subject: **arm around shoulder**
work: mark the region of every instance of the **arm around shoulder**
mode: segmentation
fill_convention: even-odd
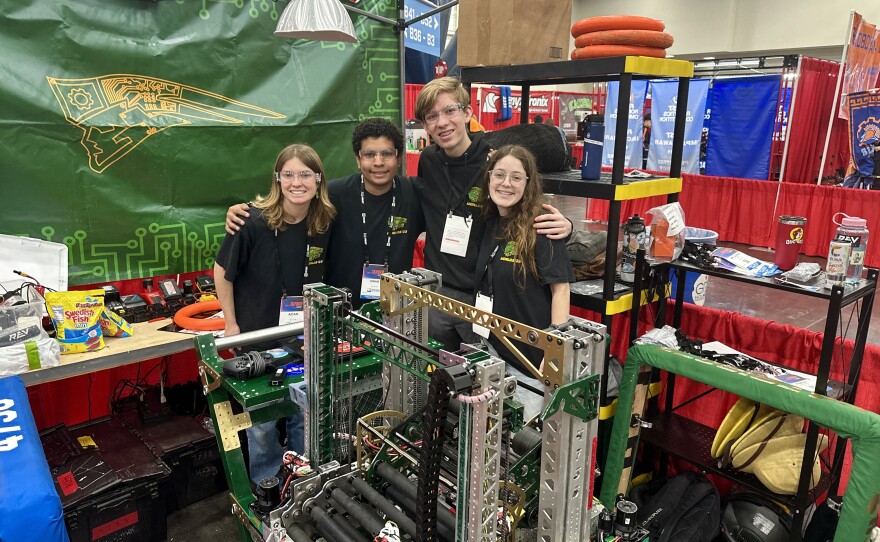
[[[228,234],[233,235],[240,230],[240,228],[244,223],[244,218],[249,217],[250,203],[241,203],[230,206],[226,215],[225,230]]]

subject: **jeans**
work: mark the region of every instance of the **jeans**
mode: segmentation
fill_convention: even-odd
[[[256,484],[264,478],[276,475],[281,466],[283,453],[287,450],[282,447],[280,435],[277,425],[277,419],[246,429],[248,443],[250,480]],[[286,425],[288,449],[301,454],[304,452],[304,414],[300,412],[285,418]]]
[[[443,349],[452,352],[459,351],[461,343],[471,344],[480,342],[480,337],[474,333],[471,323],[435,309],[429,309],[429,337],[444,344]],[[448,287],[442,287],[438,289],[439,294],[452,298],[458,301],[472,305],[474,304],[474,295],[465,293]]]

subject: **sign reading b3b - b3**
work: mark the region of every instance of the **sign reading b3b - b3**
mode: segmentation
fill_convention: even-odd
[[[435,14],[407,27],[405,31],[405,47],[436,56],[440,56],[441,39],[440,34],[440,14]],[[406,0],[404,18],[408,21],[436,8],[432,5],[418,0]]]

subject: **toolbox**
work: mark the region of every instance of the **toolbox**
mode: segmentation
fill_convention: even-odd
[[[65,521],[71,542],[161,542],[166,538],[167,530],[166,495],[170,488],[170,470],[119,418],[105,418],[74,427],[57,426],[42,433],[41,438],[63,504]]]
[[[168,497],[168,511],[174,511],[226,490],[227,486],[216,438],[194,419],[188,416],[176,416],[162,423],[145,426],[135,411],[127,410],[120,414],[131,429],[171,470],[172,490]]]

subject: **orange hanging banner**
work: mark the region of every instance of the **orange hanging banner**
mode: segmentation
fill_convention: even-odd
[[[876,86],[880,69],[880,32],[874,24],[870,24],[858,13],[854,11],[852,19],[853,23],[847,48],[846,63],[839,104],[839,117],[849,119],[849,112],[846,106],[848,94],[868,90]]]

